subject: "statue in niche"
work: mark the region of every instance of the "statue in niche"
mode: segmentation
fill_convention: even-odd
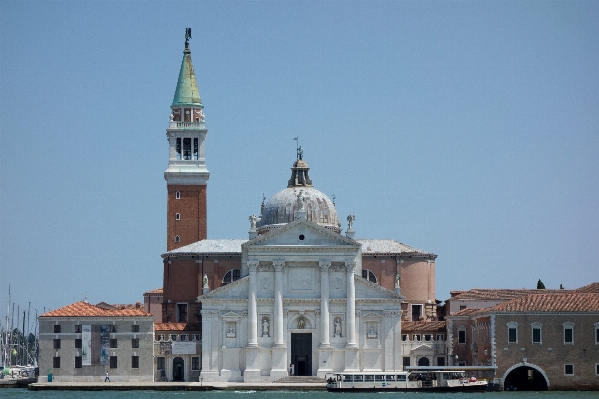
[[[203,279],[203,288],[209,288],[208,283],[208,278],[207,274],[204,274]]]
[[[304,316],[300,316],[298,319],[297,324],[297,328],[300,329],[305,329],[306,325],[306,320]]]
[[[398,273],[396,273],[395,280],[395,287],[400,287],[400,274]]]
[[[377,338],[377,336],[374,325],[371,324],[368,332],[367,337],[372,339],[373,338]]]
[[[341,322],[339,318],[336,318],[334,321],[334,337],[341,337],[342,332],[341,327]]]
[[[256,215],[251,215],[249,218],[249,220],[251,225],[251,229],[253,232],[256,228],[256,223],[257,219]]]
[[[234,323],[229,323],[228,331],[226,335],[228,339],[229,338],[235,338],[236,336],[235,332]]]
[[[174,120],[174,116],[172,112],[170,115],[170,122],[173,122]]]
[[[264,337],[268,337],[269,335],[269,326],[268,318],[264,318],[262,322],[262,336]]]

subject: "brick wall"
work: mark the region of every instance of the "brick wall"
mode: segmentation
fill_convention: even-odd
[[[207,238],[207,216],[206,193],[206,185],[167,185],[168,196],[167,201],[167,250],[169,251]],[[175,237],[179,236],[181,242],[175,243]],[[176,220],[176,213],[180,213],[180,220]],[[179,192],[181,198],[176,198],[176,192]]]

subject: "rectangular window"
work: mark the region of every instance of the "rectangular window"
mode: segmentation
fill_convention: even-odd
[[[180,336],[180,340],[183,341],[188,341],[188,334],[181,334]]]
[[[110,348],[115,348],[119,347],[117,345],[117,339],[115,338],[111,339],[110,340]]]
[[[437,357],[437,366],[445,366],[445,357],[439,356],[441,357]]]
[[[187,322],[187,304],[185,303],[179,303],[181,304],[177,304],[177,321],[180,322]]]
[[[53,357],[53,368],[55,368],[59,369],[61,367],[60,362],[61,364],[60,359],[60,357]]]
[[[541,328],[535,327],[533,327],[532,332],[532,343],[535,344],[541,344]]]
[[[445,337],[444,334],[437,334],[436,336],[436,340],[439,341],[445,341]]]
[[[192,338],[193,336],[193,341],[198,341],[198,343],[201,339],[200,338],[200,334],[193,334]]]
[[[75,339],[75,348],[81,349],[82,347],[82,339]]]
[[[407,334],[403,334],[402,337],[402,341],[406,341],[408,340],[408,336]]]
[[[565,364],[564,367],[564,375],[574,375],[574,365],[572,364]]]
[[[180,193],[178,190],[176,193],[176,199],[180,199]]]
[[[425,334],[424,337],[425,341],[431,341],[432,337],[432,335],[430,334]]]
[[[112,333],[116,333],[117,331],[116,324],[115,326],[114,324],[110,326],[110,332]]]
[[[173,341],[177,341],[177,335],[175,334],[171,334],[170,336],[170,340]]]
[[[564,343],[569,344],[573,344],[573,328],[564,328]]]
[[[164,370],[165,368],[165,357],[158,357],[157,360],[157,370]]]
[[[595,344],[599,344],[599,323],[598,323],[596,324],[595,325]]]
[[[75,368],[82,368],[82,357],[80,356],[76,356],[75,359]]]
[[[163,334],[158,334],[157,337],[157,341],[164,341],[165,337],[165,335]]]
[[[110,356],[110,368],[116,369],[118,364],[117,363],[117,356]]]
[[[408,366],[410,366],[410,357],[403,357],[403,364],[404,368]]]
[[[412,321],[419,321],[422,314],[422,305],[412,305]]]
[[[139,338],[132,338],[131,343],[131,347],[134,348],[139,348]]]
[[[135,324],[133,325],[132,326],[132,330],[130,331],[135,332],[139,332],[139,325]]]
[[[53,348],[56,349],[60,349],[61,347],[61,339],[54,339],[53,342]]]
[[[460,309],[460,311],[465,309],[468,307],[465,305],[460,305],[459,311]]]
[[[517,328],[509,328],[508,331],[508,343],[517,343]]]
[[[200,358],[198,357],[192,357],[192,370],[199,370],[200,368]]]
[[[132,368],[136,369],[139,368],[139,356],[132,356],[131,359]]]
[[[80,325],[75,325],[75,333],[82,333],[82,326]]]
[[[464,330],[459,330],[458,333],[458,344],[465,344],[466,342],[466,331]]]
[[[596,364],[595,365],[595,370],[596,368],[595,372],[596,370],[596,375],[599,375],[599,363],[598,363]]]
[[[56,325],[52,326],[54,327],[53,329],[54,333],[61,333],[61,325]]]
[[[413,340],[416,341],[420,341],[421,339],[421,335],[419,334],[413,334]]]

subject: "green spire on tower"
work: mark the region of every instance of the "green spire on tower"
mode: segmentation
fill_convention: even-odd
[[[189,49],[189,45],[188,41],[191,37],[191,29],[186,28],[186,37],[184,54],[173,102],[171,106],[202,106],[199,92],[191,58],[191,52]]]

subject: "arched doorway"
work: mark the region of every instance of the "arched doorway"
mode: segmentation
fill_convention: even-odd
[[[183,358],[179,357],[175,357],[173,360],[173,381],[184,381],[184,362]]]
[[[430,366],[430,360],[426,357],[422,357],[418,359],[418,366]]]
[[[516,366],[507,371],[504,380],[504,390],[531,391],[543,391],[548,390],[548,382],[543,371],[534,367],[527,365],[520,366]]]

